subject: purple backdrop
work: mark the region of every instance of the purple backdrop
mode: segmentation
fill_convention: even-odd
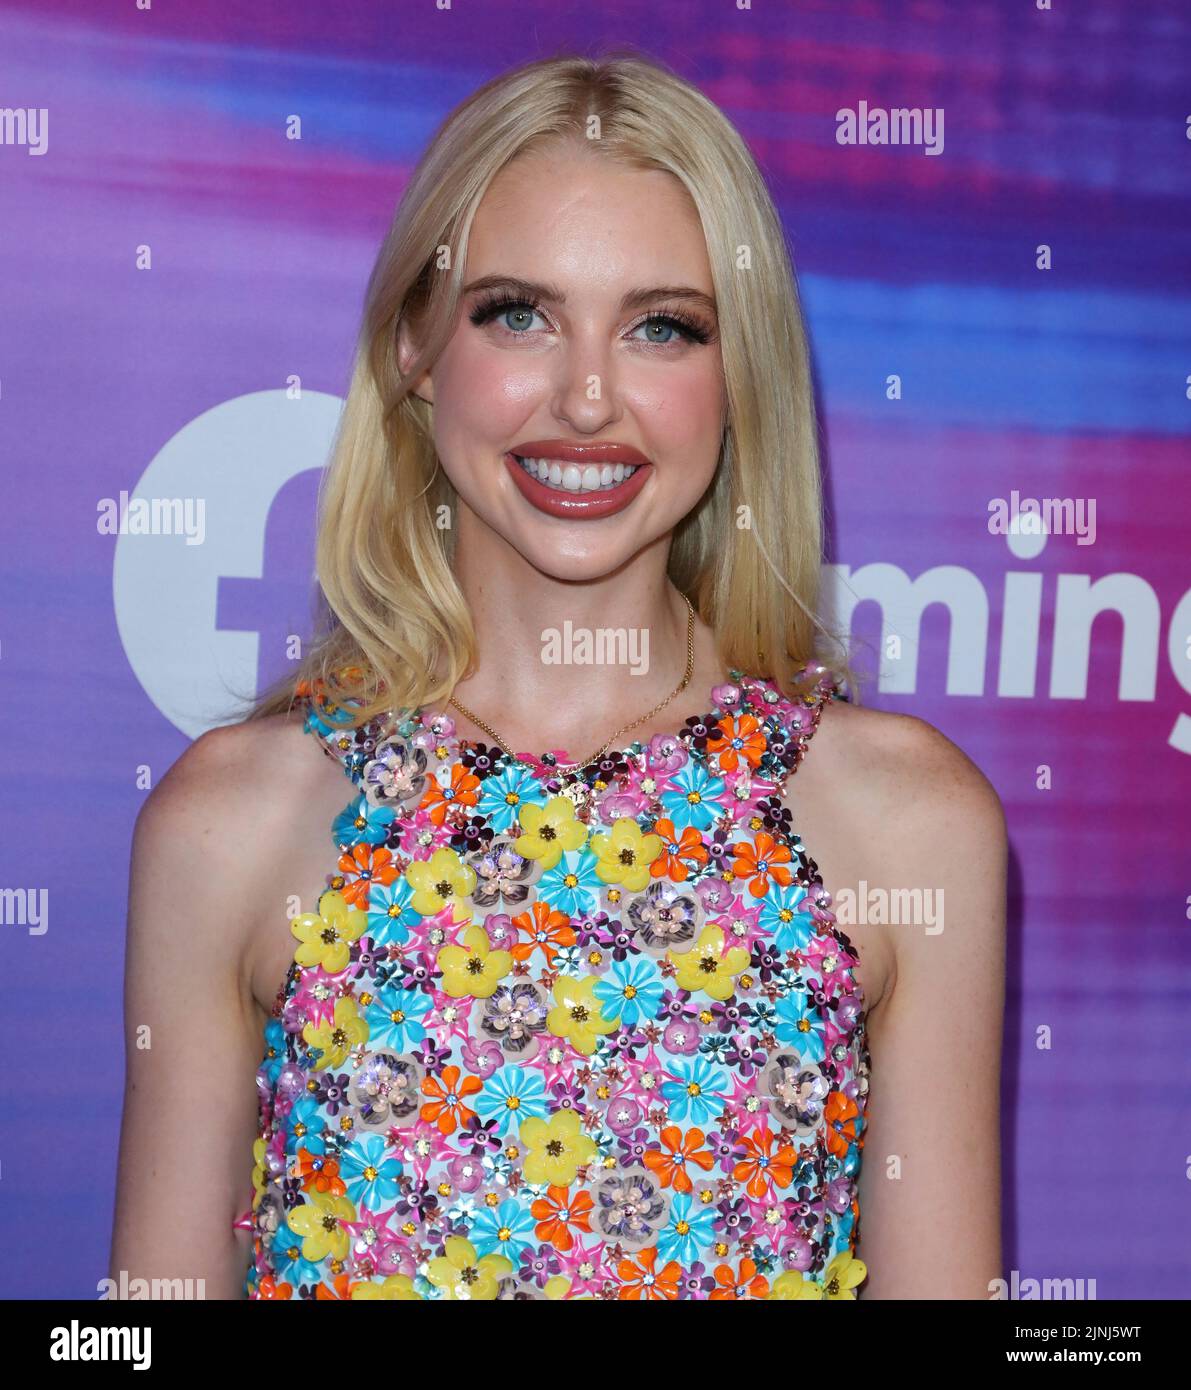
[[[491,74],[561,47],[637,42],[697,83],[741,129],[767,175],[795,248],[814,347],[827,460],[832,592],[880,678],[866,698],[931,719],[987,770],[1007,806],[1012,846],[1005,1101],[1006,1270],[1095,1281],[1099,1298],[1191,1296],[1188,791],[1191,766],[1188,424],[1191,390],[1188,137],[1191,10],[1174,0],[1030,4],[788,3],[741,10],[717,0],[565,7],[543,0],[329,6],[303,0],[232,6],[209,0],[141,12],[125,2],[0,3],[0,456],[3,462],[1,680],[11,717],[0,839],[0,963],[9,1051],[0,1086],[0,1220],[8,1238],[0,1294],[92,1296],[106,1266],[122,1086],[122,952],[130,831],[144,795],[228,696],[281,669],[284,636],[304,629],[317,472],[346,380],[364,282],[410,167],[443,114]],[[989,531],[989,503],[1014,494],[1095,505],[1095,531],[1009,537]],[[837,110],[943,112],[942,144],[840,144]],[[187,535],[105,535],[96,516],[122,493],[193,500]]]

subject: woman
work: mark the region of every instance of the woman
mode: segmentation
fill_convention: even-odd
[[[208,1296],[331,1298],[981,1298],[1000,1271],[998,1098],[1006,838],[997,794],[964,754],[922,720],[860,709],[814,654],[821,545],[819,478],[805,336],[781,227],[753,159],[717,107],[660,67],[632,57],[538,61],[489,83],[447,119],[412,178],[371,278],[356,368],[322,499],[317,569],[333,622],[302,668],[242,722],[201,736],[149,797],[134,835],[126,1014],[152,1046],[130,1049],[112,1268],[205,1278]],[[830,903],[908,889],[943,895],[947,927],[837,922]]]

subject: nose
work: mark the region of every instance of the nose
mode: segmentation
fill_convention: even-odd
[[[553,412],[558,419],[571,427],[578,434],[597,433],[619,417],[620,409],[617,392],[616,370],[610,344],[593,331],[575,334],[555,359],[557,377],[554,383]]]

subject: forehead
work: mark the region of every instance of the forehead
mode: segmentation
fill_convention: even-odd
[[[662,283],[682,282],[711,294],[713,286],[704,233],[694,203],[680,180],[665,171],[635,169],[609,157],[589,152],[580,144],[537,149],[510,162],[495,176],[476,212],[468,242],[467,278],[496,273],[618,290],[650,278]]]

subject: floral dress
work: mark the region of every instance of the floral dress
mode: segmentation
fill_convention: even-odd
[[[245,1295],[273,1299],[853,1299],[867,1272],[854,1254],[869,1056],[856,953],[835,921],[816,866],[803,846],[782,795],[818,724],[824,700],[848,698],[825,674],[810,695],[791,701],[771,681],[734,672],[710,693],[714,708],[678,729],[564,772],[551,754],[517,756],[455,735],[451,718],[404,711],[353,728],[351,705],[334,706],[318,683],[298,686],[305,727],[351,779],[350,799],[331,827],[337,862],[313,911],[293,917],[294,959],[265,1029],[251,1210],[236,1223],[254,1236]]]

